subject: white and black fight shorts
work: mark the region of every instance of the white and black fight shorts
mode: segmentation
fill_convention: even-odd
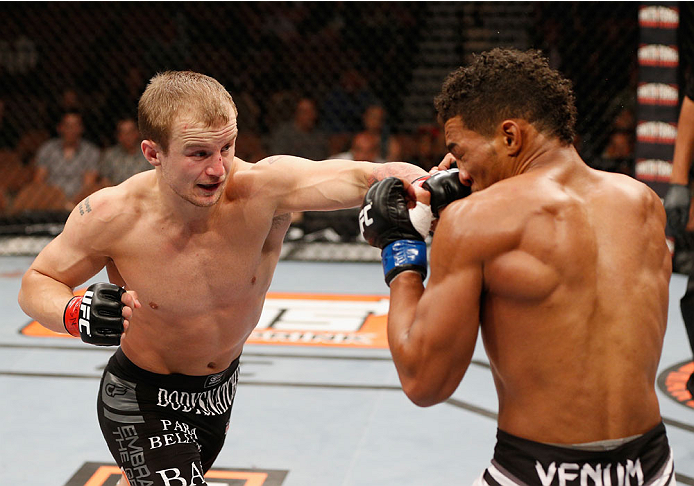
[[[520,438],[499,430],[492,463],[475,482],[473,486],[675,486],[675,478],[673,458],[663,422],[645,434],[623,441],[613,441],[573,446],[563,446],[544,444]]]
[[[109,361],[102,378],[97,403],[99,423],[111,453],[132,486],[162,486],[174,484],[206,484],[202,476],[209,469],[222,448],[228,427],[238,379],[238,357],[225,371],[205,376],[191,376],[179,374],[162,375],[143,370],[130,361],[119,347]]]

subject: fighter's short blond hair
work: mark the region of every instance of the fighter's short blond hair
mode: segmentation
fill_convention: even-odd
[[[149,82],[138,103],[138,124],[141,135],[145,139],[151,140],[161,146],[165,153],[168,149],[174,120],[181,113],[188,113],[196,119],[208,126],[228,124],[230,120],[229,107],[233,108],[234,116],[238,115],[234,101],[226,89],[214,78],[198,73],[190,71],[168,71],[156,74]]]

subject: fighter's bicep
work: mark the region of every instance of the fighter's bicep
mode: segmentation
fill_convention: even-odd
[[[447,221],[438,230],[430,251],[430,277],[417,309],[416,319],[425,322],[427,326],[434,326],[439,330],[435,337],[441,339],[442,343],[457,348],[453,351],[457,353],[463,348],[471,354],[476,341],[479,324],[480,302],[483,286],[483,269],[481,261],[474,253],[463,250],[465,242],[461,242],[455,232],[450,232]]]
[[[434,336],[457,347],[474,346],[479,325],[480,301],[482,289],[482,270],[481,265],[470,263],[463,265],[457,265],[453,268],[442,261],[438,265],[432,257],[430,277],[417,309],[416,319],[426,322],[426,326],[433,326],[440,331]]]
[[[275,156],[258,163],[258,170],[264,171],[263,180],[268,182],[262,186],[273,190],[267,194],[277,198],[278,212],[337,209],[359,205],[366,189],[368,169],[372,164],[343,160],[314,161],[294,156]]]
[[[39,254],[32,265],[32,269],[37,272],[59,281],[71,287],[81,284],[104,268],[109,259],[99,242],[105,239],[113,238],[104,224],[94,218],[94,221],[86,221],[84,214],[79,213],[80,209],[78,206],[73,212],[66,223],[63,232],[51,241]]]
[[[108,258],[102,255],[91,254],[83,248],[73,246],[67,243],[63,237],[59,236],[47,245],[37,257],[32,265],[32,270],[58,281],[72,288],[84,282],[97,273],[107,264]]]

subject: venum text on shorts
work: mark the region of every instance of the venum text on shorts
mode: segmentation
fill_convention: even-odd
[[[563,486],[574,484],[583,486],[592,485],[611,486],[609,485],[620,486],[631,485],[642,486],[644,482],[644,475],[640,459],[635,461],[627,460],[625,464],[618,463],[614,464],[564,463],[557,464],[553,461],[546,469],[537,460],[535,469],[542,486],[558,485]],[[632,479],[637,480],[632,483]]]

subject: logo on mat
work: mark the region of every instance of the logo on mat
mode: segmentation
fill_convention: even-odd
[[[209,485],[220,486],[281,486],[289,471],[283,470],[251,469],[231,469],[213,468],[204,475]],[[64,486],[115,486],[122,476],[120,470],[116,465],[88,462],[83,465]]]
[[[687,381],[694,371],[694,361],[687,361],[672,366],[660,374],[657,382],[660,389],[671,398],[685,406],[694,409],[694,398],[686,387]]]
[[[388,349],[387,334],[387,316],[389,305],[388,296],[377,295],[287,293],[269,292],[258,323],[247,342],[253,344],[373,348]],[[30,337],[53,337],[67,339],[78,339],[64,333],[56,333],[45,328],[35,320],[21,328],[21,334]],[[216,383],[208,383],[209,388]]]

